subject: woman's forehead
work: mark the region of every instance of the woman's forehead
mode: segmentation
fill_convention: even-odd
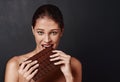
[[[58,22],[57,24],[54,20],[47,18],[40,18],[36,20],[36,23],[35,28],[42,28],[40,29],[48,28],[59,29],[59,27]]]

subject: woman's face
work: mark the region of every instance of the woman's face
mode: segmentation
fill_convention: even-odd
[[[47,47],[48,47],[52,46],[54,49],[57,48],[57,47],[59,43],[60,38],[62,35],[63,30],[62,32],[61,29],[56,22],[53,21],[53,20],[46,17],[43,18],[41,18],[37,19],[36,24],[34,28],[32,28],[33,33],[35,38],[36,44],[37,49],[42,50],[46,48]]]

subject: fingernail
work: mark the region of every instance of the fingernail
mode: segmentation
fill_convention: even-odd
[[[57,65],[57,63],[54,63],[54,65]]]
[[[39,66],[39,64],[36,65]]]
[[[50,57],[53,57],[53,55],[50,55]]]

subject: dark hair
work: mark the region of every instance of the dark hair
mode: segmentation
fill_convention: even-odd
[[[58,23],[59,27],[62,29],[64,27],[63,16],[60,10],[57,6],[49,4],[45,4],[45,5],[38,7],[38,8],[35,12],[32,19],[32,23],[33,29],[36,23],[36,21],[38,18],[42,18],[47,17],[51,19],[57,23]]]

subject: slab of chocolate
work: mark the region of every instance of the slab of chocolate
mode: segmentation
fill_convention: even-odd
[[[33,77],[33,80],[36,81],[43,77],[47,76],[52,74],[53,75],[52,73],[55,73],[56,70],[59,70],[59,66],[55,66],[53,63],[53,62],[50,61],[50,57],[49,56],[55,53],[52,52],[53,48],[51,47],[49,47],[41,51],[35,55],[28,59],[29,60],[34,60],[32,61],[37,60],[39,64],[39,65],[37,74]]]

